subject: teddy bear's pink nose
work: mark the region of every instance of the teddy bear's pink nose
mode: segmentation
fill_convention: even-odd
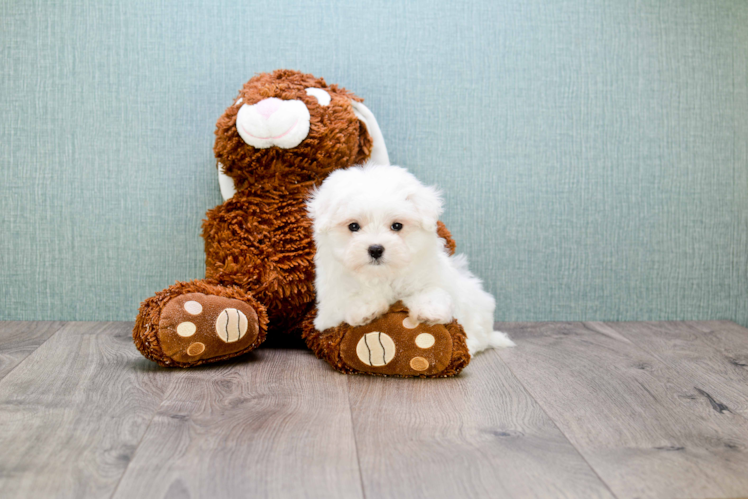
[[[274,113],[278,110],[282,102],[279,98],[267,98],[259,102],[255,105],[255,109],[266,119],[270,117]]]

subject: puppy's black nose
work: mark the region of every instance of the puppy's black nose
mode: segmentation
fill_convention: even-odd
[[[372,245],[368,247],[368,252],[371,257],[375,259],[379,259],[383,254],[385,249],[382,245]]]

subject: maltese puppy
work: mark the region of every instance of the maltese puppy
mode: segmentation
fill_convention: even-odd
[[[445,241],[437,236],[437,222],[443,208],[440,194],[435,188],[424,186],[403,167],[367,165],[334,171],[311,196],[307,206],[314,225],[316,277],[315,281],[318,310],[314,325],[320,332],[345,322],[353,326],[364,325],[387,312],[390,306],[401,299],[414,323],[445,324],[456,318],[467,334],[467,344],[471,355],[491,347],[506,347],[515,345],[504,332],[493,331],[494,298],[482,288],[481,281],[470,272],[465,255],[449,256],[445,247]]]

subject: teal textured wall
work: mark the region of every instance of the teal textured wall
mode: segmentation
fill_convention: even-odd
[[[393,161],[444,189],[448,207],[444,219],[498,301],[497,320],[631,320],[727,318],[748,325],[748,2],[657,0],[631,2],[584,0],[387,2],[383,1],[240,1],[1,1],[0,152],[0,319],[133,320],[140,300],[176,281],[205,276],[199,225],[205,211],[220,202],[212,152],[214,122],[252,73],[286,67],[308,71],[361,94],[380,121]]]

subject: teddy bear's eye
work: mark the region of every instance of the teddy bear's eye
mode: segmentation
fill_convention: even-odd
[[[391,229],[394,231],[399,231],[403,228],[403,224],[398,222],[394,222],[391,226]]]
[[[360,226],[357,222],[353,222],[348,225],[348,229],[352,232],[356,232],[360,230]]]
[[[306,91],[307,95],[315,97],[321,106],[325,106],[329,105],[331,101],[331,97],[329,93],[322,89],[316,88],[307,88]]]

